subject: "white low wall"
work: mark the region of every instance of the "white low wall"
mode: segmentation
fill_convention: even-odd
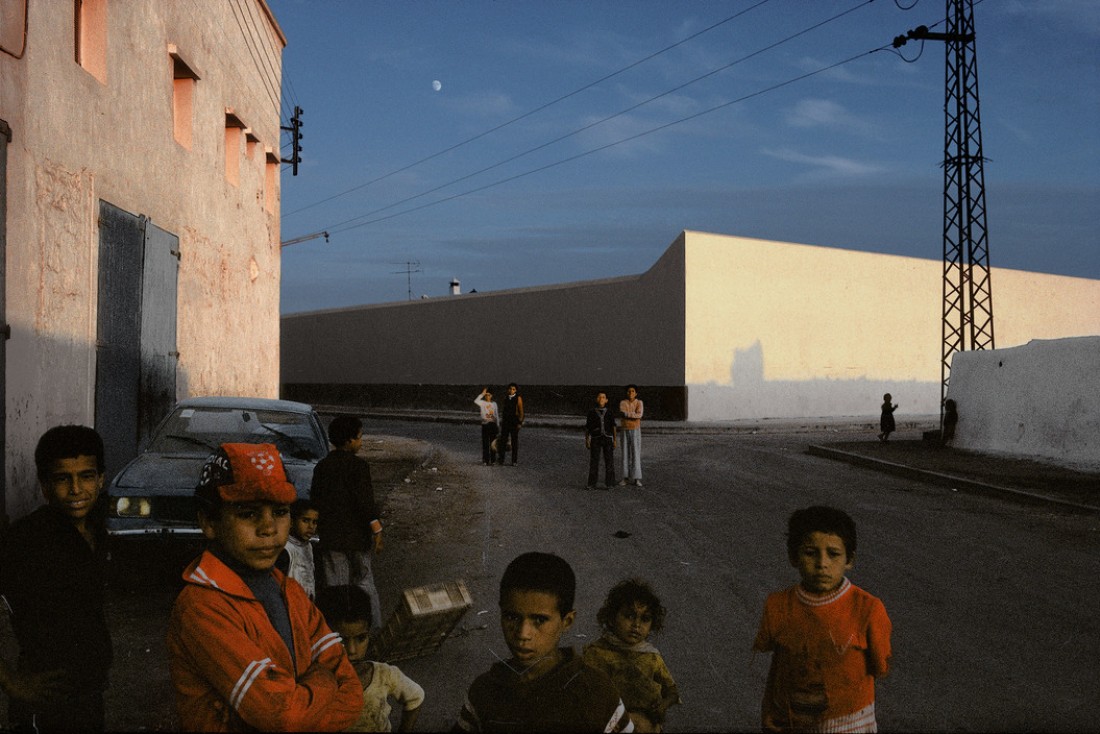
[[[958,404],[959,418],[954,445],[958,448],[1036,458],[1075,468],[1100,469],[1100,335],[1052,340],[1034,340],[1025,345],[1007,349],[959,352],[953,357],[948,396]]]

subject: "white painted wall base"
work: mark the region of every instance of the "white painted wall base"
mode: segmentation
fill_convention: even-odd
[[[955,353],[952,364],[948,397],[956,400],[960,417],[953,446],[965,449],[1046,460],[1059,465],[1100,471],[1100,335],[1052,340],[1034,340],[1022,346],[1004,349]]]

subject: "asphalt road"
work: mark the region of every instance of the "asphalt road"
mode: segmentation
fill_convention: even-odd
[[[421,438],[439,449],[435,459],[403,481],[377,487],[385,509],[387,548],[374,567],[386,612],[393,610],[402,588],[463,578],[476,601],[457,631],[436,653],[398,664],[428,691],[417,729],[428,731],[450,729],[471,679],[505,653],[496,608],[498,577],[512,557],[527,550],[554,551],[569,560],[578,574],[578,620],[567,643],[579,646],[599,635],[594,615],[608,588],[623,577],[640,576],[653,583],[669,610],[665,631],[655,639],[680,687],[685,703],[669,713],[668,731],[755,731],[768,658],[750,652],[764,597],[798,580],[784,555],[785,518],[796,508],[818,503],[840,506],[854,516],[861,534],[853,581],[883,599],[894,624],[894,673],[878,685],[879,726],[883,731],[1094,731],[1100,691],[1095,662],[1100,659],[1100,517],[1019,506],[999,499],[958,493],[805,454],[807,444],[836,439],[836,434],[643,435],[644,488],[584,491],[587,459],[580,430],[525,428],[519,467],[481,466],[477,425],[368,421],[365,433]],[[163,629],[173,591],[163,585],[112,594],[110,611],[119,652],[108,709],[108,726],[120,729],[171,729],[174,723],[163,653]]]

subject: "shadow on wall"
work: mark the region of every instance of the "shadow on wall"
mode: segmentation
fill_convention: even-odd
[[[914,380],[896,381],[862,378],[852,379],[766,380],[764,376],[764,357],[761,343],[757,340],[751,347],[735,350],[730,370],[731,385],[719,385],[714,383],[692,384],[688,386],[690,421],[699,421],[771,418],[795,418],[837,416],[865,416],[879,414],[883,394],[891,393],[894,402],[899,405],[898,414],[939,414],[939,382]]]

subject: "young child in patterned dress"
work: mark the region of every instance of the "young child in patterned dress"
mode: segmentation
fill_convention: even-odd
[[[584,660],[590,665],[607,673],[617,687],[637,732],[658,732],[662,730],[667,710],[673,705],[680,703],[678,689],[659,651],[649,641],[650,635],[658,633],[663,627],[666,611],[651,587],[642,580],[629,579],[619,583],[611,589],[597,617],[603,631],[601,638],[585,647]]]
[[[762,704],[762,730],[767,731],[876,732],[875,680],[885,676],[890,668],[892,626],[882,601],[854,585],[844,575],[853,567],[857,541],[855,523],[845,512],[831,507],[815,506],[793,512],[788,523],[787,547],[790,564],[800,572],[800,584],[768,596],[753,650],[773,653]]]

